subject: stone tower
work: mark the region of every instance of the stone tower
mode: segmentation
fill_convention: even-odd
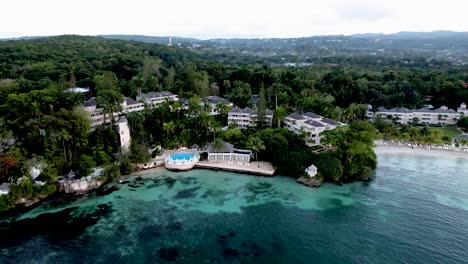
[[[130,149],[131,139],[127,118],[123,116],[121,116],[118,121],[117,124],[117,129],[119,133],[120,140],[120,144],[122,151],[122,152],[126,152]]]

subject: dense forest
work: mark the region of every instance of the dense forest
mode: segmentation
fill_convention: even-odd
[[[148,160],[151,156],[147,150],[159,145],[166,148],[195,144],[203,145],[218,138],[234,143],[238,148],[249,148],[258,153],[259,159],[271,161],[279,174],[299,177],[310,162],[315,160],[324,180],[337,182],[369,178],[376,165],[376,159],[371,147],[373,140],[378,136],[374,127],[363,121],[367,105],[391,107],[401,106],[413,108],[429,103],[437,107],[444,105],[454,109],[468,98],[468,73],[465,68],[447,62],[435,63],[420,57],[416,63],[400,64],[394,67],[377,62],[380,58],[346,57],[346,63],[333,64],[325,63],[301,67],[279,66],[255,57],[250,63],[222,63],[216,58],[192,52],[190,48],[83,36],[59,36],[55,37],[0,42],[0,182],[15,182],[27,173],[31,164],[41,164],[45,168],[39,179],[48,183],[40,188],[27,179],[22,181],[7,201],[2,197],[0,208],[7,208],[19,197],[32,198],[54,192],[54,184],[60,176],[74,169],[78,176],[86,176],[95,165],[105,167],[104,176],[109,181],[132,171],[132,164]],[[132,135],[131,152],[120,156],[118,166],[113,161],[119,151],[116,127],[105,125],[91,132],[89,116],[78,107],[84,102],[84,96],[64,91],[69,87],[88,87],[107,112],[117,112],[124,96],[135,98],[141,92],[168,90],[180,96],[181,102],[166,102],[155,108],[127,115]],[[351,125],[326,135],[326,141],[337,150],[320,155],[305,146],[301,137],[281,128],[281,123],[288,114],[296,111],[310,111]],[[219,106],[220,116],[211,116],[200,105],[200,99],[208,95],[221,95],[240,107],[255,106],[252,95],[259,95],[258,107],[274,109],[275,128],[231,129],[224,131],[228,109]],[[185,101],[187,108],[181,106]]]

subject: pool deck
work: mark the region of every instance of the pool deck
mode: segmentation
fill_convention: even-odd
[[[200,161],[194,166],[197,168],[209,169],[222,170],[236,172],[246,173],[265,176],[274,176],[275,170],[271,163],[267,162],[250,162],[250,166],[246,166],[244,162],[241,165],[236,162],[232,164],[222,161]]]

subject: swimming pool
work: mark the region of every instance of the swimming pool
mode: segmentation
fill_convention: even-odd
[[[170,155],[172,161],[173,160],[189,160],[195,156],[195,153],[174,153]]]

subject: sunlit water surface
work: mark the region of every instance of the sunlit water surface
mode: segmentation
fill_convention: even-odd
[[[468,263],[468,160],[445,157],[436,158],[404,155],[380,154],[375,180],[369,183],[356,183],[339,186],[327,184],[317,189],[307,188],[286,177],[267,178],[218,171],[200,170],[178,173],[163,170],[153,173],[134,176],[112,188],[79,198],[52,200],[18,217],[5,219],[0,224],[0,263],[238,263]]]

